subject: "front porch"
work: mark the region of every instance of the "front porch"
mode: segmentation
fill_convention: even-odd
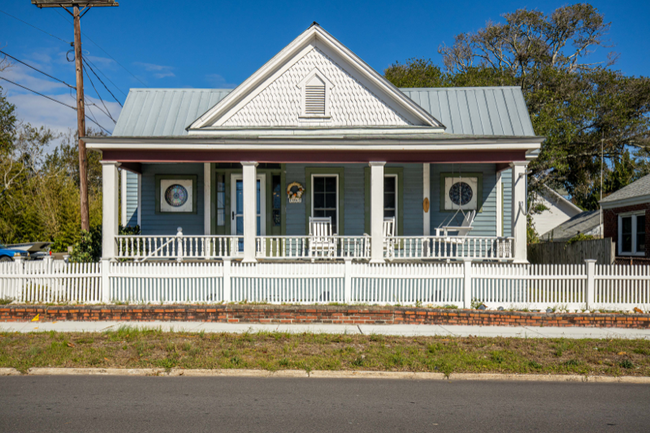
[[[418,164],[380,161],[367,163],[318,164],[314,163],[191,163],[165,164],[125,162],[123,166],[138,173],[122,171],[122,213],[118,214],[120,206],[118,185],[111,191],[111,176],[117,184],[119,162],[104,162],[105,191],[104,196],[104,259],[141,261],[193,261],[238,260],[248,263],[259,261],[367,261],[371,263],[433,261],[456,261],[525,262],[525,216],[510,204],[525,200],[525,176],[513,176],[512,172],[523,173],[526,163],[428,163]],[[463,210],[445,208],[445,183],[450,177],[453,182],[477,179],[472,191],[478,198],[473,205]],[[184,178],[193,181],[186,185],[194,201],[187,212],[166,212],[161,203],[167,184],[182,183]],[[332,218],[332,234],[319,242],[310,234],[308,221],[311,216]],[[117,224],[120,219],[124,225],[140,223],[141,235],[117,235]],[[473,209],[477,213],[468,232],[464,234],[453,228],[463,224],[463,216]],[[384,232],[384,220],[394,217],[395,229],[393,234]],[[304,190],[299,200],[290,196],[292,185],[298,184]],[[524,236],[517,250],[517,233]],[[128,202],[130,196],[138,197],[135,203]],[[137,185],[135,193],[130,186]]]

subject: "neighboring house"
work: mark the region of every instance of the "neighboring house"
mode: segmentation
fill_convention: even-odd
[[[611,194],[600,201],[604,219],[604,237],[610,237],[616,241],[616,252],[618,261],[628,263],[636,261],[642,263],[650,262],[650,174]]]
[[[544,184],[539,193],[535,196],[535,205],[542,205],[547,208],[543,211],[532,215],[532,219],[535,229],[542,240],[548,240],[548,235],[550,231],[567,221],[583,212],[580,208],[554,190]]]
[[[315,23],[235,89],[131,89],[112,136],[84,138],[89,148],[103,150],[103,258],[125,257],[240,258],[244,261],[349,258],[382,263],[386,257],[406,260],[466,258],[526,262],[526,167],[539,150],[543,137],[535,136],[521,90],[517,87],[398,89]],[[309,236],[310,217],[330,217],[333,235],[325,241],[336,244],[324,254],[314,254],[314,238]],[[118,236],[118,168],[122,169],[122,221],[141,225],[141,236]],[[387,233],[384,218],[395,218],[395,233]],[[472,227],[466,237],[452,227]],[[183,237],[173,238],[182,226]]]
[[[590,235],[596,237],[600,237],[603,232],[601,210],[595,210],[593,211],[586,211],[576,215],[544,234],[540,239],[544,241],[566,242],[579,234]]]

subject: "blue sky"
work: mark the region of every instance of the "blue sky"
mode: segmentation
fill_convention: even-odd
[[[442,64],[437,49],[441,43],[451,44],[456,33],[479,30],[489,20],[500,22],[502,14],[524,7],[549,13],[568,2],[562,1],[508,1],[504,0],[436,2],[426,1],[312,1],[184,2],[161,0],[119,0],[120,7],[92,9],[82,20],[84,54],[96,66],[101,77],[120,102],[124,101],[129,88],[212,87],[235,87],[315,21],[380,72],[393,63],[415,57],[431,58],[435,63]],[[0,3],[0,49],[57,77],[74,85],[74,64],[65,60],[69,45],[7,15],[12,15],[65,41],[74,39],[69,15],[61,9],[38,9],[28,0],[12,0]],[[621,55],[615,67],[629,75],[650,75],[650,3],[646,0],[602,1],[591,1],[613,25],[608,36],[612,48],[598,50],[592,57],[601,61],[611,49]],[[59,131],[77,127],[74,111],[1,81],[1,85],[11,101],[17,105],[19,118],[37,125],[44,125]],[[0,75],[71,105],[75,100],[67,87],[19,64],[15,64]],[[117,119],[120,107],[95,78],[95,83],[113,117]],[[110,131],[115,124],[92,105],[91,110],[100,124]],[[87,79],[86,92],[91,103],[101,104]]]

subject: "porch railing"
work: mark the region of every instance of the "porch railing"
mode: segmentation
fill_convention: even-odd
[[[309,236],[261,236],[256,238],[257,243],[256,258],[261,259],[307,259],[311,260],[322,259],[347,259],[362,260],[370,258],[370,239],[365,236],[341,236],[335,235],[321,238],[313,238]]]
[[[508,261],[513,259],[513,252],[514,238],[508,237],[445,236],[439,236],[419,237],[399,236],[384,250],[384,258],[389,259],[407,260],[412,259],[427,259],[460,260],[464,259],[483,260],[497,260]]]
[[[116,258],[121,259],[133,259],[143,261],[151,259],[175,259],[179,261],[186,259],[203,259],[207,260],[240,257],[243,252],[240,246],[240,236],[186,236],[180,231],[174,236],[116,235]]]

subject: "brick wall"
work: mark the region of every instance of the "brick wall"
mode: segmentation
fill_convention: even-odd
[[[611,237],[617,245],[616,250],[617,257],[616,264],[650,264],[650,203],[646,203],[644,204],[607,209],[603,209],[604,237]],[[646,241],[645,258],[640,258],[634,257],[631,259],[627,255],[625,260],[619,258],[625,256],[618,256],[618,215],[627,212],[640,211],[645,209],[645,235]]]
[[[392,307],[363,307],[307,306],[269,306],[219,305],[202,307],[192,306],[85,306],[78,307],[14,306],[0,307],[0,322],[22,322],[31,321],[38,313],[40,321],[190,321],[233,323],[268,323],[289,324],[293,323],[356,324],[421,324],[444,325],[517,326],[558,326],[642,328],[650,329],[650,314],[598,314],[564,313],[552,314],[497,311],[457,310],[443,310],[420,308]]]

